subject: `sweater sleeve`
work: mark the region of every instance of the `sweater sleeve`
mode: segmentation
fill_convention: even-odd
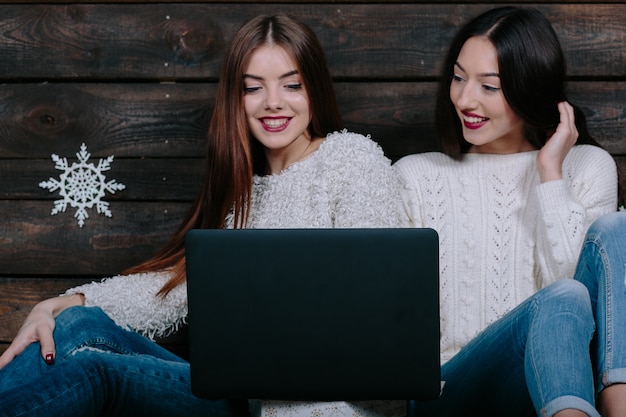
[[[128,275],[122,275],[103,279],[102,281],[90,283],[67,290],[64,295],[82,293],[85,298],[85,305],[99,307],[120,326],[126,329],[135,331],[153,340],[173,333],[185,322],[187,314],[187,308],[186,285],[180,285],[175,288],[165,297],[157,296],[158,292],[171,276],[166,272],[151,272]]]
[[[412,170],[413,166],[411,162],[414,158],[408,155],[393,165],[398,176],[400,185],[400,192],[402,201],[402,205],[400,214],[402,223],[409,227],[421,227],[423,223],[421,219],[422,203],[420,197],[419,182],[415,179],[418,177]]]
[[[400,186],[400,193],[402,201],[402,208],[400,214],[402,223],[411,227],[424,227],[425,223],[424,217],[429,215],[427,213],[435,213],[438,211],[436,200],[447,197],[443,194],[436,196],[432,193],[428,193],[436,199],[432,201],[424,201],[422,198],[423,193],[427,192],[422,186],[422,182],[427,183],[431,183],[433,179],[424,177],[424,172],[433,172],[434,168],[427,164],[429,154],[417,154],[405,156],[398,161],[392,166],[398,175]]]
[[[337,143],[341,142],[341,149],[335,148],[335,154],[333,158],[329,158],[329,164],[335,165],[326,167],[332,191],[332,200],[333,223],[335,228],[354,228],[399,227],[401,204],[398,179],[395,170],[392,169],[390,160],[386,157],[378,144],[370,139],[358,134],[346,132],[342,132],[343,137]]]
[[[578,145],[571,150],[564,164],[563,179],[537,185],[538,208],[537,237],[535,254],[540,271],[541,281],[537,284],[542,287],[562,278],[572,278],[584,237],[591,223],[602,215],[617,210],[617,170],[614,160],[605,150],[589,145]]]

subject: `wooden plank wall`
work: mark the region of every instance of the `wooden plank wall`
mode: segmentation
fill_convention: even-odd
[[[95,2],[36,3],[29,0],[0,4],[0,219],[0,352],[4,350],[33,304],[73,285],[118,273],[154,254],[175,228],[200,185],[205,131],[213,104],[218,71],[225,45],[242,22],[260,13],[289,12],[302,17],[318,33],[327,53],[346,127],[373,136],[393,160],[410,153],[433,150],[433,102],[440,62],[446,47],[456,30],[467,18],[496,5],[492,3],[420,1],[262,2]],[[553,23],[562,41],[569,64],[571,99],[581,105],[589,119],[590,129],[626,170],[626,31],[624,21],[626,6],[623,2],[550,2],[524,4],[540,8]],[[50,156],[67,157],[71,165],[84,142],[90,155],[90,164],[114,155],[107,177],[127,187],[105,197],[113,216],[108,218],[91,209],[83,228],[78,227],[73,208],[53,216],[51,211],[59,194],[40,187],[38,183],[61,176]]]

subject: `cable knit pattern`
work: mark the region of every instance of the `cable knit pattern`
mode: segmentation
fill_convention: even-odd
[[[441,348],[443,362],[447,361],[464,345],[488,325],[499,318],[539,289],[556,280],[572,276],[585,232],[590,224],[601,215],[617,209],[617,176],[615,163],[610,155],[602,149],[588,145],[578,145],[570,151],[564,163],[563,179],[540,184],[536,164],[537,151],[505,155],[466,154],[460,162],[439,153],[427,153],[404,157],[394,165],[404,185],[402,190],[407,220],[413,227],[431,227],[438,231],[440,239]]]
[[[330,134],[317,150],[304,160],[293,164],[279,174],[253,178],[253,184],[249,228],[321,228],[398,227],[400,223],[400,190],[395,172],[378,144],[363,135],[343,131]],[[186,285],[180,285],[164,299],[154,296],[169,278],[168,272],[113,277],[67,290],[66,294],[84,293],[86,306],[99,306],[120,326],[133,330],[152,338],[165,336],[176,330],[186,318],[187,310]],[[233,227],[232,215],[227,218],[227,227]]]

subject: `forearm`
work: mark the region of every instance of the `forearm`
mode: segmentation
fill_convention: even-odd
[[[45,300],[36,305],[33,310],[47,311],[46,312],[56,318],[61,312],[70,307],[76,306],[80,306],[84,305],[84,296],[81,294],[74,294],[70,295],[63,295]]]
[[[171,276],[171,272],[151,272],[111,277],[98,282],[94,282],[67,290],[65,296],[84,294],[84,304],[88,307],[99,307],[122,328],[131,329],[152,339],[165,336],[178,328],[187,315],[186,285],[179,285],[165,297],[158,296],[159,291]]]

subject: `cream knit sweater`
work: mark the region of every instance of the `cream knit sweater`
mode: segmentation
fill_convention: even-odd
[[[499,318],[539,289],[556,280],[572,276],[585,233],[591,222],[603,214],[617,210],[617,177],[615,163],[609,154],[602,149],[588,145],[578,145],[570,151],[564,163],[563,179],[540,184],[536,164],[537,151],[505,155],[466,154],[460,162],[438,152],[406,156],[394,165],[405,185],[403,191],[406,214],[413,227],[431,227],[438,231],[440,238],[441,361],[446,362],[464,345],[488,325]]]
[[[306,159],[293,164],[279,174],[253,178],[253,184],[249,228],[345,228],[368,227],[399,227],[401,204],[397,178],[389,160],[385,157],[382,150],[374,141],[362,135],[344,131],[330,134],[317,150]],[[166,298],[155,297],[158,291],[170,277],[166,271],[108,278],[70,289],[65,294],[84,293],[86,306],[100,306],[118,325],[145,335],[152,339],[166,335],[177,329],[185,321],[187,313],[186,285],[177,286]],[[232,228],[232,217],[227,218],[227,225]]]

